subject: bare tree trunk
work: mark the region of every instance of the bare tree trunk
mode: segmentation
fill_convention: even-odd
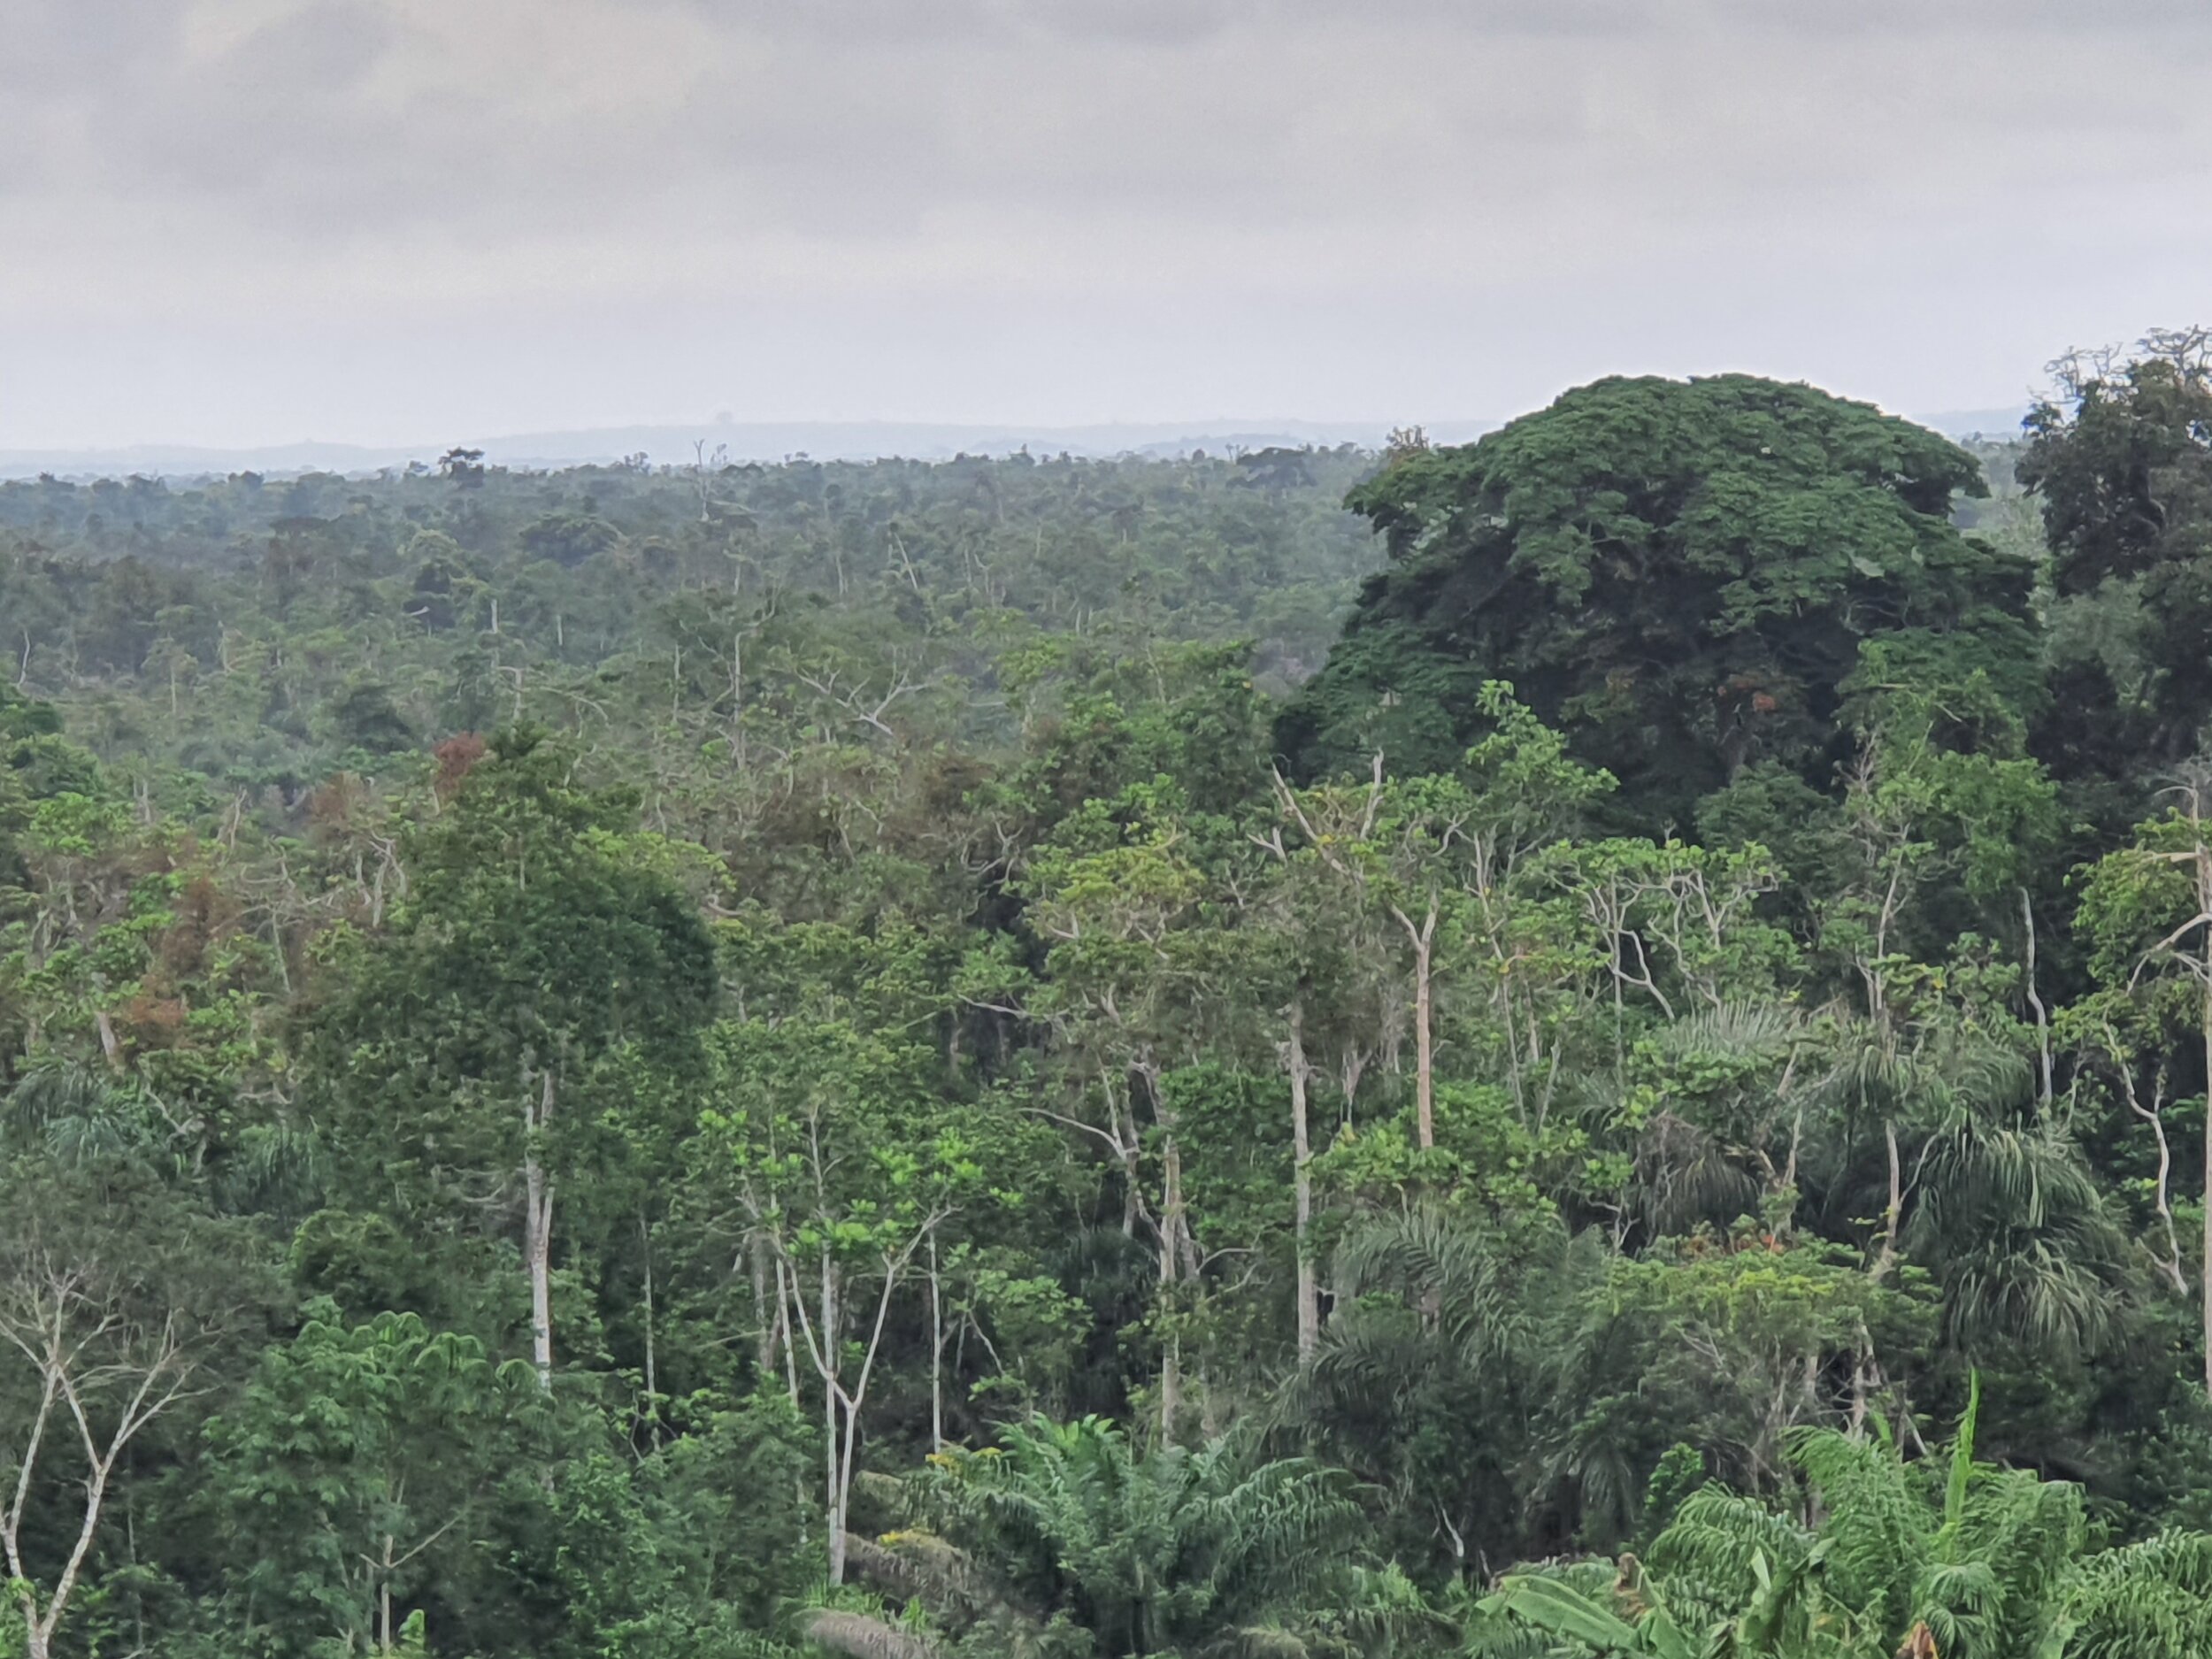
[[[2208,959],[2202,990],[2202,1032],[2207,1072],[2206,1133],[2203,1160],[2204,1202],[2202,1280],[2202,1332],[2205,1348],[2204,1373],[2208,1394],[2212,1395],[2212,941],[2206,945]],[[2200,853],[2200,887],[2212,888],[2212,853]]]
[[[389,1653],[393,1648],[391,1575],[393,1565],[394,1538],[388,1532],[383,1540],[383,1558],[379,1593],[380,1652]]]
[[[824,1380],[826,1484],[825,1511],[828,1547],[828,1580],[833,1586],[842,1583],[847,1548],[840,1479],[840,1437],[834,1371],[828,1368],[833,1362],[841,1328],[838,1320],[834,1270],[827,1243],[822,1245],[820,1259],[820,1301],[821,1341],[833,1359],[820,1363]]]
[[[1423,922],[1417,927],[1407,913],[1394,907],[1393,912],[1412,943],[1415,960],[1415,1005],[1417,1129],[1418,1145],[1424,1151],[1434,1146],[1432,986],[1434,935],[1439,918],[1439,904],[1432,895]]]
[[[2048,1014],[2037,986],[2037,937],[2033,913],[2029,892],[2024,886],[2019,893],[2024,934],[2024,987],[2026,998],[2034,1015],[2039,1043],[2039,1103],[2046,1110],[2052,1105],[2055,1093],[2055,1073]]]
[[[104,1010],[95,1010],[95,1019],[104,1058],[111,1068],[121,1069],[123,1062],[119,1041],[108,1012]]]
[[[1417,1121],[1418,1146],[1424,1150],[1434,1146],[1432,977],[1431,944],[1425,933],[1417,949],[1416,999],[1417,1043]]]
[[[1289,1012],[1287,1056],[1293,1118],[1297,1350],[1301,1366],[1310,1365],[1318,1348],[1319,1310],[1310,1235],[1312,1204],[1308,1089],[1310,1073],[1303,1042],[1302,1003],[1294,999]]]
[[[2107,1046],[2131,1113],[2149,1124],[2158,1150],[2153,1206],[2165,1233],[2166,1255],[2158,1266],[2178,1294],[2186,1297],[2188,1287],[2170,1199],[2172,1164],[2171,1148],[2163,1126],[2162,1111],[2165,1102],[2164,1071],[2159,1071],[2150,1107],[2144,1106],[2136,1087],[2132,1071],[2115,1033],[2108,1025],[2104,1029]]]
[[[1884,1125],[1888,1163],[1888,1196],[1884,1213],[1884,1234],[1878,1255],[1870,1276],[1878,1280],[1889,1272],[1898,1258],[1902,1200],[1902,1164],[1894,1120],[1886,1119]]]
[[[1870,1388],[1875,1379],[1875,1366],[1870,1334],[1862,1323],[1857,1347],[1854,1355],[1848,1425],[1848,1433],[1853,1440],[1863,1440],[1870,1408]]]
[[[932,1217],[902,1248],[884,1256],[882,1283],[856,1376],[849,1387],[843,1375],[844,1340],[841,1333],[842,1281],[827,1243],[821,1246],[819,1330],[808,1322],[794,1277],[792,1308],[804,1331],[810,1356],[823,1386],[825,1428],[825,1507],[828,1548],[828,1578],[832,1586],[842,1583],[848,1559],[848,1525],[860,1420],[874,1365],[880,1352],[892,1300],[913,1258],[944,1217],[941,1213]]]
[[[1173,1443],[1175,1424],[1181,1407],[1181,1395],[1179,1347],[1177,1339],[1171,1335],[1164,1346],[1159,1381],[1159,1411],[1161,1440],[1164,1445]]]
[[[552,1184],[539,1156],[536,1137],[549,1125],[555,1100],[555,1083],[551,1071],[543,1073],[540,1099],[534,1115],[526,1107],[526,1231],[525,1248],[532,1303],[533,1356],[541,1390],[550,1392],[552,1371],[552,1332],[549,1300],[549,1264],[553,1196]]]
[[[1171,1122],[1163,1123],[1163,1204],[1159,1227],[1159,1281],[1163,1302],[1171,1301],[1178,1271],[1184,1202],[1179,1148],[1174,1136]],[[1160,1384],[1161,1443],[1173,1444],[1181,1405],[1179,1340],[1171,1330],[1164,1348]],[[1156,1118],[1162,1116],[1162,1104],[1156,1093],[1154,1100]]]
[[[750,1274],[756,1313],[761,1323],[757,1342],[756,1373],[764,1379],[773,1370],[778,1340],[783,1320],[783,1297],[780,1273],[778,1277],[773,1315],[769,1312],[769,1253],[765,1241],[757,1231],[749,1241]]]
[[[650,1425],[650,1440],[657,1452],[662,1444],[661,1420],[657,1385],[652,1241],[649,1220],[641,1214],[640,1219],[641,1242],[643,1249],[644,1380]]]
[[[773,1340],[780,1343],[784,1356],[787,1395],[795,1412],[800,1409],[802,1402],[796,1363],[796,1346],[793,1340],[788,1303],[786,1300],[786,1268],[780,1255],[776,1262],[777,1311]],[[795,1273],[788,1293],[795,1297],[798,1293]]]
[[[134,1437],[181,1397],[195,1367],[173,1314],[136,1356],[111,1361],[88,1352],[92,1342],[126,1328],[112,1302],[90,1290],[91,1277],[78,1266],[42,1260],[34,1263],[22,1293],[0,1298],[0,1338],[27,1359],[40,1375],[41,1390],[30,1423],[11,1450],[16,1465],[12,1490],[0,1511],[0,1546],[24,1622],[26,1656],[46,1659],[96,1537],[113,1471]],[[82,1492],[83,1509],[76,1536],[50,1591],[35,1584],[25,1559],[25,1525],[38,1468],[58,1414],[71,1425],[84,1466],[74,1485]],[[104,1438],[96,1430],[84,1400],[85,1386],[95,1379],[119,1385],[117,1410]]]
[[[526,1263],[531,1291],[533,1359],[541,1389],[550,1392],[552,1370],[552,1333],[549,1299],[549,1261],[552,1194],[550,1184],[534,1152],[526,1163]]]
[[[928,1243],[928,1279],[932,1344],[931,1394],[933,1453],[941,1453],[944,1446],[943,1417],[942,1361],[944,1340],[937,1247],[933,1235]]]
[[[1164,1160],[1165,1168],[1163,1215],[1159,1227],[1158,1279],[1163,1302],[1170,1300],[1177,1276],[1178,1248],[1175,1231],[1181,1202],[1179,1158],[1171,1138],[1167,1141]],[[1162,1444],[1173,1444],[1181,1402],[1179,1340],[1171,1331],[1164,1345],[1160,1377],[1160,1429]]]

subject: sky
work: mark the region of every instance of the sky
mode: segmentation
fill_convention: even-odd
[[[2168,0],[5,0],[0,71],[0,448],[413,441],[648,421],[868,419],[1059,424],[1255,418],[1431,423],[1509,416],[1604,373],[1764,372],[1920,413],[2021,403],[2058,352],[2212,318],[2212,3]]]

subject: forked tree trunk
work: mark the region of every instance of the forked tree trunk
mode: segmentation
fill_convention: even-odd
[[[1423,920],[1418,926],[1403,910],[1393,907],[1393,914],[1407,934],[1414,950],[1417,1119],[1417,1143],[1424,1151],[1434,1146],[1432,988],[1434,935],[1439,918],[1439,903],[1432,895]]]

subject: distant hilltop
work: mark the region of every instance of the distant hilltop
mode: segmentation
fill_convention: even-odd
[[[2012,407],[1952,411],[1924,417],[1915,417],[1924,426],[1955,438],[2015,439],[2021,436],[2023,425],[2030,411],[2025,404]]]
[[[1104,424],[1070,426],[878,422],[704,423],[621,426],[449,439],[409,445],[379,446],[311,442],[232,449],[156,443],[104,449],[0,450],[0,479],[36,477],[218,476],[247,471],[281,475],[314,472],[365,474],[434,462],[451,447],[481,449],[489,465],[531,470],[622,462],[641,454],[655,465],[689,465],[701,458],[776,464],[802,455],[820,461],[945,460],[959,455],[1007,455],[1025,449],[1035,455],[1176,457],[1305,445],[1381,447],[1390,430],[1386,424],[1356,421],[1227,420]],[[2016,436],[2025,407],[1950,411],[1915,419],[1952,436]],[[1468,442],[1500,423],[1489,419],[1431,423],[1426,431],[1438,442]]]

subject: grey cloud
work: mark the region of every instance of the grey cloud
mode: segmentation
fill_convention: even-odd
[[[898,42],[1054,36],[1174,45],[1230,31],[1305,27],[1355,17],[1370,28],[1388,29],[1413,23],[1444,25],[1463,36],[1480,39],[1641,37],[1674,33],[1772,33],[1796,37],[1887,34],[1922,37],[1947,30],[1984,30],[1997,37],[2025,30],[2095,35],[2148,29],[2212,29],[2212,11],[2195,0],[813,0],[803,5],[767,0],[660,0],[731,28],[807,37],[852,38],[856,32]]]
[[[96,80],[136,62],[157,62],[174,52],[180,23],[188,8],[188,0],[32,0],[10,9],[4,42],[0,42],[0,86],[12,90],[77,85],[88,90]]]
[[[499,19],[479,30],[476,88],[421,76],[449,39],[389,4],[321,0],[242,35],[211,61],[164,75],[138,37],[109,24],[74,44],[80,60],[104,46],[130,61],[78,95],[90,150],[47,143],[6,188],[88,173],[121,196],[156,189],[282,226],[558,223],[581,211],[622,225],[680,195],[694,222],[909,227],[934,210],[1002,204],[1040,211],[1134,205],[1167,218],[1244,212],[1328,220],[1364,197],[1417,195],[1448,180],[1495,194],[1555,187],[1581,160],[1663,177],[1675,163],[1705,166],[1713,183],[1806,164],[1845,172],[1863,157],[1858,136],[1832,124],[1909,115],[1926,136],[1956,138],[1970,116],[1993,138],[2053,123],[2123,137],[2159,106],[2120,88],[2069,88],[2069,109],[2008,96],[2013,81],[1948,52],[1939,60],[1957,73],[1908,111],[1822,96],[1820,65],[1799,61],[1777,17],[1848,18],[1863,41],[1885,0],[1863,5],[1548,0],[1342,8],[1309,0],[1136,0],[1118,5],[1056,0],[814,0],[800,6],[638,6],[632,39],[639,60],[685,47],[657,33],[671,16],[694,19],[706,46],[680,90],[623,88],[627,65],[605,64],[606,97],[568,110],[498,49]],[[1856,67],[1878,95],[1916,79],[1904,42]],[[2126,28],[2180,15],[2161,0],[2130,0],[2105,26],[2117,46]],[[1918,19],[1988,14],[1983,1],[1923,3]],[[1655,69],[1678,105],[1653,108]]]
[[[1280,303],[1295,314],[1319,400],[1370,370],[1358,349],[1317,337],[1315,317],[1396,306],[1455,339],[1467,307],[1491,306],[1503,329],[1546,293],[1576,291],[1624,316],[1672,283],[1832,296],[1840,261],[1974,270],[1973,248],[2018,269],[2051,221],[2089,213],[2123,221],[2162,200],[2157,270],[2202,269],[2212,237],[2172,204],[2199,201],[2212,113],[2191,88],[2212,57],[2212,5],[2195,0],[12,0],[0,49],[0,188],[18,242],[0,266],[0,335],[158,322],[172,342],[371,318],[416,328],[454,313],[516,315],[518,328],[606,330],[611,314],[748,319],[715,328],[826,327],[830,299],[885,319],[990,315],[1018,296],[1092,328],[1108,301],[1164,314]],[[2148,305],[2149,280],[2116,265],[2070,317]],[[1724,337],[1727,308],[1696,324],[1648,312],[1655,338]],[[1032,375],[1053,396],[1048,353],[991,358],[991,376]],[[577,338],[565,345],[618,381],[622,356]],[[949,375],[985,373],[948,344]],[[891,320],[877,360],[905,349]],[[837,369],[863,396],[866,368]],[[512,361],[487,343],[486,374]]]
[[[136,111],[134,165],[160,188],[233,188],[304,184],[311,188],[346,187],[353,174],[379,172],[396,134],[363,105],[363,91],[400,38],[388,14],[365,0],[327,0],[251,33],[187,79],[165,79]]]

